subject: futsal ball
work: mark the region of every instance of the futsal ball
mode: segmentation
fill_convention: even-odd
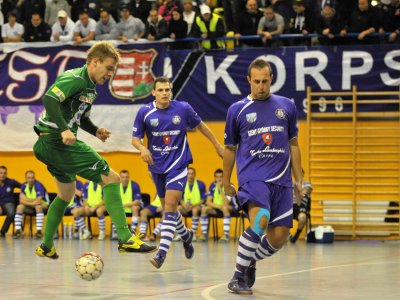
[[[81,278],[87,281],[91,281],[96,279],[99,278],[103,271],[104,265],[102,258],[97,254],[93,252],[85,252],[79,257],[77,259],[75,263],[75,268]]]

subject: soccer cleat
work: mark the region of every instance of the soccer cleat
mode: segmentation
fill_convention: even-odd
[[[119,252],[129,252],[144,253],[148,253],[153,252],[157,250],[157,246],[149,245],[145,243],[141,240],[142,234],[138,233],[140,234],[132,235],[131,238],[126,242],[121,242],[120,240],[118,248]]]
[[[183,242],[183,246],[185,251],[185,256],[187,259],[191,259],[194,255],[194,249],[192,243],[193,238],[195,235],[193,231],[192,230],[188,230],[190,234],[188,240]]]
[[[104,240],[106,236],[105,233],[106,232],[100,232],[98,238],[98,240]]]
[[[13,236],[14,239],[18,239],[22,237],[22,233],[21,230],[16,230],[16,231]]]
[[[39,231],[35,234],[34,239],[41,239],[43,236],[42,232],[40,231]]]
[[[251,260],[249,267],[245,270],[244,275],[244,280],[245,282],[248,286],[250,288],[254,285],[256,277],[256,262],[255,260]]]
[[[253,294],[253,293],[250,287],[246,284],[242,278],[237,278],[233,279],[229,282],[228,287],[229,292],[236,294],[249,295]]]
[[[39,245],[35,251],[36,254],[41,257],[45,257],[53,259],[58,259],[59,256],[58,255],[54,246],[54,244],[50,250],[46,245],[42,244],[40,246]]]
[[[229,236],[223,235],[225,236],[222,236],[219,240],[220,243],[228,243],[230,239]]]
[[[156,256],[151,259],[150,262],[155,268],[159,269],[163,264],[165,260],[165,256],[162,255],[158,253],[157,252]]]

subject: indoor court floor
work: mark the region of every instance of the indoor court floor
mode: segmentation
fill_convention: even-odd
[[[37,257],[33,252],[39,241],[26,237],[20,240],[13,240],[11,236],[0,240],[0,299],[57,299],[184,299],[232,300],[241,299],[364,299],[378,300],[383,299],[400,299],[400,242],[357,241],[349,242],[336,241],[332,244],[310,244],[300,241],[294,245],[289,243],[273,257],[258,263],[257,268],[257,280],[253,288],[254,295],[248,296],[233,295],[227,291],[227,283],[232,275],[237,247],[237,242],[232,241],[226,244],[217,243],[211,240],[207,243],[194,243],[195,255],[192,260],[185,259],[181,242],[174,242],[170,252],[162,268],[157,270],[148,261],[155,254],[120,254],[117,250],[116,242],[108,240],[102,241],[57,240],[56,245],[60,258],[54,261]],[[97,281],[87,282],[79,278],[74,268],[75,258],[85,251],[94,251],[102,256],[105,264],[103,275]]]

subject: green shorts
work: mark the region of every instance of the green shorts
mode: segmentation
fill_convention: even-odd
[[[46,165],[49,171],[59,182],[66,183],[70,183],[75,181],[77,175],[96,183],[102,183],[101,175],[108,175],[110,171],[110,168],[107,162],[96,152],[89,146],[78,139],[73,145],[65,145],[62,141],[60,134],[50,134],[48,135],[40,136],[33,148],[35,156]]]

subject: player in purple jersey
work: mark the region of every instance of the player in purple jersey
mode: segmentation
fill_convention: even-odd
[[[194,253],[192,242],[194,233],[186,228],[182,221],[182,217],[177,208],[186,184],[188,170],[187,166],[193,162],[187,139],[186,130],[197,128],[214,146],[218,154],[222,157],[223,153],[223,148],[210,130],[188,103],[175,100],[171,100],[171,83],[166,77],[160,77],[155,80],[152,93],[156,100],[140,108],[134,123],[132,145],[141,152],[142,159],[148,164],[165,212],[161,232],[161,238],[158,252],[150,262],[157,268],[161,267],[165,259],[176,230],[182,239],[186,258],[191,259]],[[144,146],[141,140],[146,135],[148,139],[148,147]]]
[[[300,193],[302,185],[301,157],[297,137],[298,130],[295,103],[289,99],[269,93],[273,76],[270,65],[265,60],[257,59],[249,65],[247,78],[251,88],[250,95],[230,107],[227,114],[225,131],[224,172],[224,188],[227,195],[233,196],[237,193],[231,184],[231,177],[236,158],[238,182],[239,182],[238,195],[240,204],[248,213],[250,225],[240,237],[235,272],[228,286],[230,292],[238,294],[252,294],[251,288],[255,280],[255,262],[270,256],[277,252],[286,242],[292,225],[292,209],[293,201],[291,168],[293,173],[296,198],[300,203]]]

